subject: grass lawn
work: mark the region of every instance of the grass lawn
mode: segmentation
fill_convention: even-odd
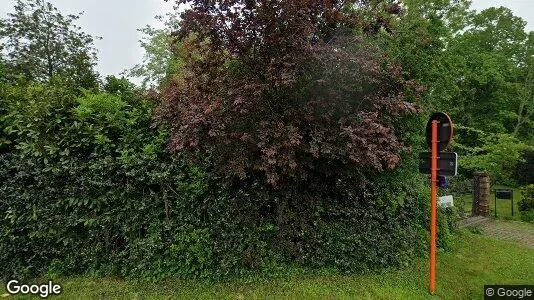
[[[513,189],[514,207],[514,216],[512,216],[511,209],[511,200],[497,199],[497,216],[499,219],[512,220],[521,220],[520,215],[518,208],[518,203],[521,198],[521,189]],[[466,194],[464,195],[453,195],[455,204],[457,207],[462,208],[467,215],[471,214],[473,195],[471,194]],[[494,189],[493,187],[490,196],[490,208],[492,218],[495,214],[495,200]],[[457,204],[461,203],[461,205]]]
[[[235,299],[428,299],[432,298],[447,299],[483,299],[483,284],[534,284],[534,250],[516,243],[500,241],[481,235],[473,234],[465,230],[455,235],[455,249],[449,253],[438,253],[438,263],[437,294],[434,298],[427,294],[427,274],[428,265],[426,259],[418,259],[413,265],[400,270],[391,270],[380,273],[347,276],[326,274],[313,274],[282,279],[258,280],[251,282],[235,281],[213,284],[197,281],[171,280],[155,284],[115,279],[98,279],[83,277],[72,277],[55,280],[63,286],[63,293],[55,299]],[[2,288],[0,295],[6,291]]]

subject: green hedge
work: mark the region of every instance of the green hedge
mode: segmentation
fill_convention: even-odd
[[[522,197],[518,204],[520,213],[521,213],[521,219],[526,222],[534,222],[534,184],[530,184],[527,186],[522,188],[521,195],[522,193]]]
[[[37,276],[48,272],[66,274],[92,272],[106,274],[121,274],[132,262],[131,255],[156,235],[163,235],[163,229],[170,230],[173,206],[169,204],[200,193],[204,187],[200,184],[202,173],[194,168],[186,165],[178,158],[172,158],[164,154],[165,133],[152,126],[150,118],[151,104],[132,92],[126,82],[108,82],[107,88],[112,92],[92,93],[87,91],[78,96],[60,81],[48,85],[34,84],[6,88],[4,93],[9,113],[2,116],[8,125],[5,129],[12,148],[0,157],[0,179],[3,183],[0,189],[1,230],[0,235],[0,262],[5,276]]]
[[[366,270],[407,264],[416,255],[425,255],[428,238],[428,189],[425,178],[417,174],[417,160],[406,158],[399,168],[382,174],[368,174],[370,183],[357,189],[351,181],[333,180],[327,183],[320,178],[310,178],[309,184],[289,184],[283,189],[266,188],[254,181],[229,186],[210,171],[209,158],[194,165],[178,155],[172,156],[165,152],[167,133],[150,120],[153,104],[123,80],[108,78],[103,91],[74,91],[58,78],[48,84],[22,84],[2,87],[0,115],[4,142],[0,157],[0,264],[3,280],[14,277],[57,276],[89,273],[100,276],[116,275],[158,279],[168,277],[201,277],[218,278],[259,272],[268,275],[284,274],[290,265],[308,268],[332,268],[345,272],[361,272]],[[449,229],[440,230],[440,247],[447,248]],[[446,229],[454,222],[453,218],[443,218]]]

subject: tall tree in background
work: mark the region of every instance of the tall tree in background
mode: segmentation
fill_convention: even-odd
[[[513,14],[508,8],[500,7],[486,9],[475,15],[466,30],[452,41],[447,50],[448,56],[447,65],[458,74],[457,79],[458,93],[447,104],[451,107],[458,122],[466,126],[474,127],[487,132],[504,133],[512,133],[517,119],[518,103],[517,94],[518,86],[524,82],[518,76],[521,72],[519,67],[525,55],[525,47],[527,36],[525,29],[526,22]]]
[[[165,83],[170,74],[177,74],[181,65],[180,61],[177,57],[172,55],[171,45],[175,39],[172,34],[178,27],[179,19],[177,14],[169,13],[164,16],[156,16],[157,20],[163,23],[163,28],[156,28],[148,24],[143,28],[137,30],[143,34],[142,38],[139,42],[145,53],[142,62],[136,65],[132,68],[123,72],[129,76],[142,79],[141,85],[145,88],[157,87]]]
[[[509,9],[502,7],[486,9],[478,13],[470,9],[470,1],[436,0],[405,0],[404,11],[396,21],[394,35],[381,35],[388,46],[390,55],[401,62],[407,76],[419,80],[427,89],[424,98],[424,106],[429,110],[445,110],[460,124],[488,132],[513,133],[515,127],[527,125],[528,105],[519,99],[528,98],[527,75],[527,34],[525,30],[525,21],[514,15]]]
[[[13,11],[4,19],[0,20],[0,38],[4,43],[3,51],[12,70],[30,80],[45,81],[56,75],[62,75],[68,79],[77,86],[89,88],[97,85],[98,75],[93,68],[96,64],[96,50],[93,45],[95,37],[83,32],[80,27],[75,24],[81,14],[75,15],[63,15],[51,4],[43,0],[17,0]]]
[[[447,51],[448,47],[455,39],[468,25],[474,12],[469,9],[470,2],[466,0],[404,0],[403,9],[398,18],[394,20],[395,34],[382,34],[379,39],[386,43],[389,55],[401,63],[406,76],[417,80],[427,88],[424,94],[424,108],[431,110],[442,110],[449,111],[448,104],[457,94],[457,80],[461,75],[458,68],[453,68],[447,63],[461,60],[461,57],[454,57]]]
[[[487,171],[492,174],[492,179],[502,184],[513,184],[512,175],[524,152],[529,149],[525,142],[532,142],[530,133],[534,108],[533,97],[532,41],[525,29],[526,22],[504,7],[492,7],[479,12],[471,10],[469,1],[437,0],[406,0],[403,13],[397,21],[395,34],[383,36],[389,48],[389,53],[401,61],[406,72],[426,86],[427,91],[424,95],[424,107],[429,110],[447,111],[455,121],[456,137],[452,148],[460,154],[460,172],[469,177],[473,171]]]
[[[520,85],[518,94],[519,104],[517,115],[517,122],[514,128],[514,135],[532,137],[531,130],[533,127],[534,123],[532,119],[534,112],[534,32],[529,32],[528,39],[525,45],[525,51],[523,59],[519,65],[521,70],[519,81],[523,84]]]

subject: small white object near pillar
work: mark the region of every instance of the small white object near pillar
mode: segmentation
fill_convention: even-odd
[[[447,195],[438,198],[438,206],[444,208],[449,207],[453,207],[454,205],[453,200],[453,196],[451,195]]]

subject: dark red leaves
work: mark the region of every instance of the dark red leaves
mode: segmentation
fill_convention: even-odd
[[[310,170],[332,175],[343,168],[357,170],[361,168],[380,170],[396,167],[401,155],[407,148],[397,135],[391,119],[398,115],[417,113],[417,107],[408,102],[404,95],[408,89],[416,95],[418,86],[412,82],[403,82],[401,68],[386,61],[380,50],[364,38],[353,36],[354,16],[340,9],[343,4],[336,0],[326,9],[324,0],[274,1],[187,1],[191,7],[185,13],[179,34],[186,53],[180,53],[185,64],[182,74],[178,74],[163,92],[166,101],[159,107],[158,115],[171,126],[169,149],[209,155],[220,170],[243,179],[252,174],[263,173],[268,183],[275,185],[286,177],[305,178]]]

